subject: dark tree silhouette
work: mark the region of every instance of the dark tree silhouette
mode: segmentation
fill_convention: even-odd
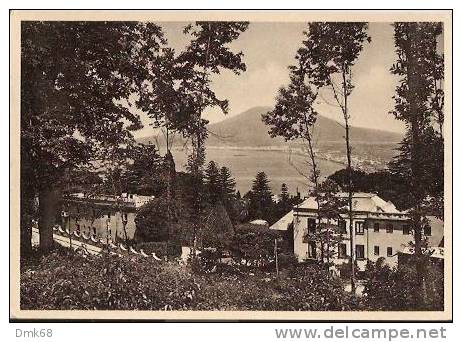
[[[409,181],[409,189],[410,219],[414,234],[416,270],[420,280],[416,291],[421,291],[423,303],[426,299],[424,280],[425,266],[423,249],[426,245],[422,235],[422,230],[427,223],[426,216],[428,212],[426,201],[432,199],[431,187],[428,183],[428,173],[432,174],[433,166],[429,171],[426,168],[429,155],[434,158],[434,164],[438,163],[437,168],[444,169],[442,125],[443,125],[443,104],[444,94],[437,84],[443,77],[443,58],[437,54],[437,37],[442,34],[442,23],[418,23],[394,23],[394,34],[397,58],[397,62],[391,67],[391,72],[400,77],[400,84],[396,87],[395,102],[395,107],[390,113],[398,119],[405,122],[407,129],[407,134],[402,143],[401,154],[395,161],[394,170]],[[433,198],[442,205],[443,194],[442,187],[443,177],[441,173],[436,176],[438,180],[437,185],[441,190],[440,195]],[[434,123],[440,128],[439,141],[435,138]],[[434,144],[428,144],[429,140],[436,140],[436,144],[440,148],[431,148]]]
[[[272,211],[274,204],[272,197],[272,193],[269,185],[269,181],[265,172],[258,172],[252,186],[251,190],[249,194],[250,199],[249,208],[249,215],[251,219],[263,219],[271,223],[273,214]]]
[[[132,94],[138,93],[147,72],[146,68],[154,53],[158,52],[164,41],[161,27],[152,23],[120,22],[78,22],[50,21],[34,22],[30,21],[22,23],[21,32],[21,183],[24,191],[21,212],[28,213],[31,199],[37,196],[39,200],[39,224],[41,248],[46,250],[52,246],[52,227],[61,192],[63,171],[91,160],[94,150],[100,147],[100,143],[116,145],[125,143],[132,138],[129,129],[141,127],[139,117],[131,111],[126,104]],[[22,220],[21,249],[25,251],[30,250],[30,220],[26,217]]]
[[[211,204],[216,204],[221,198],[221,186],[220,173],[218,165],[214,161],[210,161],[207,166],[205,170],[204,179],[207,195],[208,202]]]

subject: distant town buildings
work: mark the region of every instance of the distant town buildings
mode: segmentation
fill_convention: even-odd
[[[355,256],[359,269],[363,271],[368,260],[374,261],[383,256],[388,264],[395,266],[398,262],[398,254],[408,254],[410,244],[413,240],[408,214],[400,211],[390,202],[385,201],[375,194],[367,193],[355,193],[353,197],[353,236]],[[290,229],[293,224],[293,235],[294,253],[299,261],[303,261],[307,259],[319,259],[321,251],[314,237],[318,225],[317,204],[314,198],[310,197],[297,206],[290,212],[270,227],[271,229],[284,230]],[[348,262],[351,253],[350,246],[349,223],[348,214],[342,214],[341,218],[332,222],[322,222],[330,225],[336,236],[340,237],[340,241],[331,253],[333,257],[331,261],[337,265]],[[425,229],[424,236],[427,240],[429,247],[443,246],[443,222],[437,218],[431,217],[429,227]],[[340,193],[339,197],[347,197],[346,193]],[[438,250],[439,258],[442,252]]]
[[[72,233],[75,232],[100,239],[108,239],[112,241],[130,239],[134,238],[136,227],[135,223],[136,209],[153,199],[153,196],[143,196],[125,193],[120,196],[102,195],[96,195],[92,196],[81,193],[75,193],[64,197],[62,215],[62,228]]]

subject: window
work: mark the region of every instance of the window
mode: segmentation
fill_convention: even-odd
[[[386,232],[389,233],[393,233],[393,229],[394,229],[392,224],[391,223],[387,223],[386,228]]]
[[[346,221],[342,219],[338,220],[339,233],[340,232],[342,234],[346,234],[347,230],[346,232]]]
[[[378,222],[375,222],[373,227],[374,231],[375,232],[379,232],[379,230],[380,226]]]
[[[359,235],[364,235],[364,221],[359,221],[355,222],[355,233]]]
[[[379,246],[374,246],[374,254],[375,256],[379,256],[380,254],[380,250]]]
[[[316,220],[311,218],[308,218],[307,220],[308,234],[315,234],[316,232]]]
[[[393,256],[393,251],[392,247],[387,247],[387,256],[389,257]]]
[[[356,259],[363,259],[365,258],[364,251],[364,245],[356,245]]]
[[[96,231],[96,227],[93,227],[93,234],[96,235],[97,234]]]
[[[110,218],[111,216],[111,214],[108,210],[107,214],[107,218]]]
[[[431,236],[431,226],[427,224],[427,225],[424,226],[424,235],[427,236]]]
[[[405,224],[404,226],[403,224],[403,235],[407,235],[411,234],[410,224],[409,226],[409,224]]]
[[[314,241],[309,241],[308,244],[308,257],[312,259],[315,259],[316,257],[316,242]]]
[[[347,245],[343,243],[340,243],[338,246],[338,257],[341,258],[345,258],[347,257],[346,248],[347,250]]]

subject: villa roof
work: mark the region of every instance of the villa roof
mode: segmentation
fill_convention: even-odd
[[[275,223],[269,228],[273,230],[287,231],[288,227],[293,221],[293,210],[292,210],[289,212]]]
[[[399,214],[405,213],[396,209],[393,203],[385,201],[377,195],[372,193],[365,193],[359,192],[353,194],[353,211],[360,212],[384,213]],[[294,208],[296,210],[300,209],[317,210],[317,204],[314,197],[309,197],[303,201],[300,205]],[[337,196],[341,198],[348,198],[348,193],[338,193]]]
[[[65,200],[68,201],[83,203],[91,203],[99,205],[112,205],[117,202],[119,205],[137,208],[145,204],[154,199],[154,196],[147,196],[134,194],[130,194],[124,193],[120,196],[103,194],[92,194],[90,195],[82,193],[73,193],[65,196]]]

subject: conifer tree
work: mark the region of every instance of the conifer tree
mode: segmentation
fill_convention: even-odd
[[[226,166],[222,166],[220,170],[220,176],[219,174],[220,182],[220,191],[222,202],[225,204],[236,198],[236,183],[234,179],[232,178],[231,171]]]
[[[250,192],[250,196],[249,213],[251,219],[263,219],[267,221],[271,221],[273,205],[272,194],[269,184],[269,181],[265,172],[261,171],[262,172],[258,172],[254,181]]]
[[[218,166],[215,161],[210,161],[207,166],[205,170],[204,180],[206,188],[208,200],[209,203],[215,205],[221,198],[221,185],[220,172]]]

